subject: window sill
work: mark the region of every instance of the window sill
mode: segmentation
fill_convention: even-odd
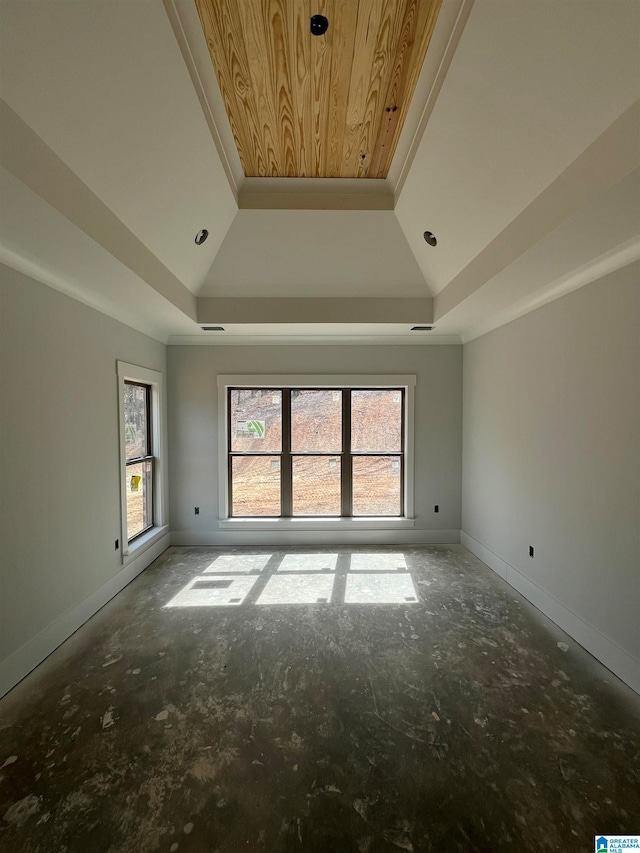
[[[127,563],[154,544],[169,532],[169,528],[167,524],[162,526],[154,527],[126,546],[123,552],[123,563]]]
[[[268,519],[246,518],[228,518],[218,520],[219,529],[244,531],[251,530],[329,530],[333,531],[342,530],[370,530],[411,528],[415,527],[415,519],[404,517],[367,517],[346,519],[330,518],[306,518],[286,519],[278,518]]]

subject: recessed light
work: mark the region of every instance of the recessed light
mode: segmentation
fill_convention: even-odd
[[[220,326],[206,326],[204,325],[200,327],[203,331],[222,332],[225,330],[224,327]]]
[[[325,16],[318,14],[311,16],[310,23],[310,30],[313,35],[318,36],[323,35],[327,31],[329,24],[328,20]]]
[[[435,247],[437,244],[437,239],[433,233],[429,231],[425,231],[423,236],[428,245]]]
[[[435,328],[434,327],[433,325],[421,325],[419,326],[415,326],[411,328],[411,331],[431,331]]]
[[[196,245],[202,245],[206,240],[209,234],[208,229],[202,229],[196,234],[195,241]]]

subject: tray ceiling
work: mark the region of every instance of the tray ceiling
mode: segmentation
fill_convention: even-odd
[[[316,0],[205,0],[195,2],[246,177],[386,178],[437,17],[442,0]],[[314,37],[309,30],[312,14],[324,14],[330,23],[326,34]]]

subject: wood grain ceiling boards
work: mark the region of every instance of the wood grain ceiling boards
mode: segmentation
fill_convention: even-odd
[[[195,0],[245,174],[249,177],[308,177],[385,178],[388,172],[442,0]],[[312,14],[324,14],[330,23],[326,35],[314,36],[309,32]]]

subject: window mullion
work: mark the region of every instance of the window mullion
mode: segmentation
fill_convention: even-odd
[[[341,517],[352,517],[352,471],[351,448],[351,390],[342,390],[342,455],[341,478]]]
[[[281,515],[288,518],[292,517],[292,468],[291,445],[291,389],[282,389],[282,442],[281,465]]]

